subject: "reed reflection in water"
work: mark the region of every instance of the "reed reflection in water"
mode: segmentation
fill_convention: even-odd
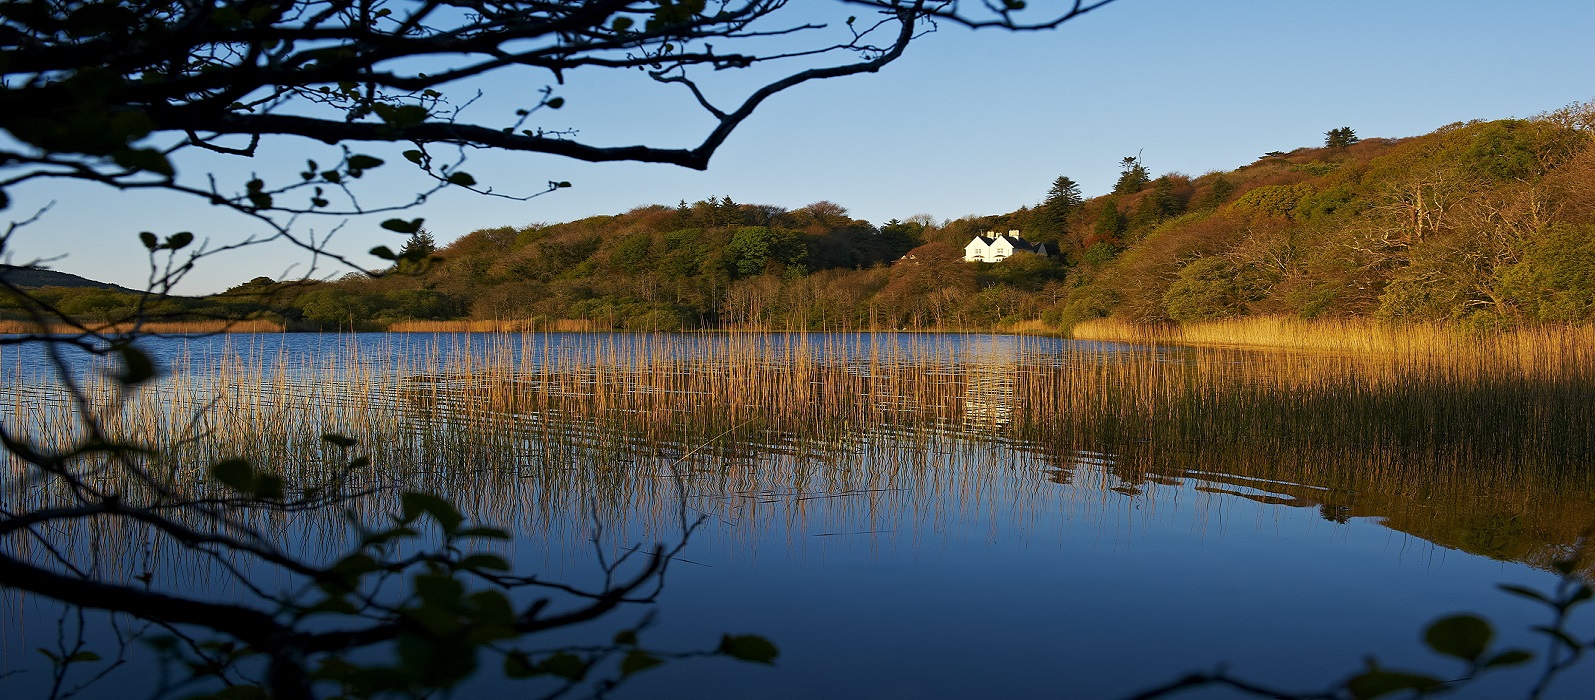
[[[1032,339],[947,336],[576,336],[443,336],[421,350],[369,343],[322,355],[238,351],[171,357],[172,375],[104,416],[114,438],[148,446],[175,488],[205,493],[204,465],[241,454],[296,481],[312,481],[347,458],[320,438],[329,430],[356,438],[373,463],[353,486],[376,491],[354,505],[363,518],[390,510],[391,488],[418,488],[446,493],[476,518],[515,527],[517,562],[577,576],[593,554],[594,522],[602,524],[600,547],[611,553],[679,535],[681,507],[708,517],[712,526],[688,554],[723,566],[752,565],[773,555],[801,564],[861,548],[882,563],[958,547],[963,541],[1022,543],[1076,531],[1112,544],[1149,536],[1147,528],[1190,528],[1204,538],[1236,537],[1225,512],[1262,506],[1308,513],[1329,528],[1367,518],[1444,547],[1540,569],[1567,552],[1594,520],[1595,362],[1579,343],[1454,354],[1296,353],[1145,347]],[[7,420],[51,444],[71,444],[72,406],[45,383],[17,381],[7,393]],[[311,513],[294,522],[269,523],[275,532],[336,555],[348,541],[340,513]],[[103,566],[123,566],[128,576],[151,565],[136,533],[85,532]],[[60,497],[9,481],[19,507],[44,507]],[[226,575],[191,560],[182,581],[221,581]],[[919,568],[882,565],[881,575],[914,586]],[[90,391],[109,398],[114,383],[90,383]],[[1159,509],[1184,514],[1179,522],[1158,519]]]

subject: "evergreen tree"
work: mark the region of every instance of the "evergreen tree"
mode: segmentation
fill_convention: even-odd
[[[1133,223],[1136,228],[1151,227],[1182,212],[1182,204],[1175,190],[1173,182],[1167,176],[1156,179],[1153,184],[1153,191],[1141,201],[1136,211]]]
[[[1206,209],[1215,208],[1225,203],[1230,195],[1235,191],[1236,185],[1219,174],[1213,181],[1210,189],[1200,199],[1197,204],[1199,209]]]
[[[1093,230],[1097,238],[1103,240],[1116,240],[1125,231],[1127,223],[1125,216],[1118,208],[1116,200],[1112,198],[1103,199],[1102,206]]]
[[[1043,218],[1060,236],[1066,229],[1072,214],[1083,204],[1083,198],[1078,184],[1066,176],[1059,176],[1050,188],[1042,206]]]
[[[911,249],[924,243],[924,226],[916,222],[901,222],[893,218],[880,228],[880,236],[884,244],[889,259],[895,259],[905,254]]]
[[[1121,174],[1113,189],[1113,194],[1119,195],[1137,193],[1146,186],[1151,180],[1149,172],[1142,163],[1139,156],[1131,156],[1121,159]]]
[[[715,205],[716,217],[716,224],[724,226],[735,226],[743,223],[741,209],[727,194]]]
[[[399,253],[399,257],[410,260],[419,260],[430,256],[436,252],[437,248],[434,238],[427,229],[421,228],[411,235]]]
[[[436,243],[430,232],[422,228],[411,235],[399,252],[397,258],[397,268],[401,271],[419,271],[425,268],[432,259],[437,249]]]
[[[1343,148],[1352,145],[1360,140],[1351,127],[1342,127],[1329,130],[1326,134],[1325,146],[1329,148]]]

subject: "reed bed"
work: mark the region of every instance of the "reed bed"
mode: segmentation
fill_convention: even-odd
[[[1145,324],[1116,319],[1094,319],[1075,325],[1070,332],[1075,339],[1150,344],[1265,348],[1422,357],[1456,358],[1489,354],[1497,360],[1510,357],[1528,361],[1595,347],[1595,326],[1534,326],[1475,331],[1452,324],[1428,323],[1394,323],[1365,318],[1340,318],[1316,320],[1276,317],[1246,317],[1182,324]]]
[[[83,326],[94,333],[105,334],[119,334],[133,332],[162,335],[234,333],[278,333],[286,331],[284,325],[279,322],[263,319],[232,320],[217,319],[190,321],[160,321],[142,322],[136,325],[129,323],[101,323],[87,322]],[[24,321],[10,320],[0,320],[0,334],[36,334],[75,335],[83,332],[82,328],[61,324],[49,325],[41,329],[39,325]]]
[[[1595,520],[1595,365],[1588,347],[1559,340],[1453,352],[1276,353],[1242,349],[1040,343],[1016,337],[734,335],[578,335],[579,343],[531,333],[440,338],[420,353],[368,346],[305,361],[238,348],[203,366],[179,363],[168,379],[129,396],[91,372],[86,386],[111,437],[151,448],[137,463],[178,493],[209,494],[204,465],[241,455],[302,485],[329,480],[353,454],[320,439],[328,431],[355,437],[373,465],[355,474],[346,488],[379,492],[352,505],[371,520],[392,507],[392,489],[419,488],[447,493],[483,519],[508,524],[556,549],[581,550],[596,511],[614,545],[669,537],[683,506],[712,518],[735,540],[781,526],[791,532],[892,532],[925,518],[1042,517],[1076,507],[1055,499],[1149,498],[1162,484],[1195,484],[1211,493],[1320,510],[1325,518],[1380,517],[1397,529],[1483,554],[1544,565]],[[0,400],[7,421],[46,446],[65,447],[82,436],[79,417],[58,390],[18,382]],[[263,525],[305,541],[341,542],[342,522],[330,512],[319,518],[262,515]],[[18,503],[44,504],[61,495],[27,490],[13,464],[4,486],[24,491]],[[126,476],[104,464],[84,464],[111,480]]]
[[[392,322],[387,327],[387,332],[410,333],[519,333],[542,332],[588,332],[600,330],[599,322],[586,319],[518,319],[496,320],[454,320],[436,321],[414,320]]]

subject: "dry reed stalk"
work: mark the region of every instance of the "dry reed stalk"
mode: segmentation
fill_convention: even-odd
[[[281,323],[264,319],[231,320],[215,319],[216,320],[146,322],[138,324],[126,323],[102,324],[90,322],[84,324],[89,331],[102,334],[117,334],[135,331],[146,334],[163,335],[195,335],[225,333],[284,333],[285,327]],[[42,328],[29,322],[10,320],[0,320],[0,334],[38,334],[73,335],[83,332],[83,329],[63,324],[53,324]]]
[[[1177,345],[1272,348],[1358,354],[1396,355],[1411,358],[1443,358],[1449,361],[1483,354],[1506,355],[1530,365],[1572,353],[1589,353],[1595,345],[1595,326],[1536,326],[1508,328],[1497,331],[1470,332],[1452,325],[1415,323],[1399,324],[1361,318],[1306,320],[1284,317],[1247,317],[1185,324],[1140,324],[1117,319],[1096,319],[1080,323],[1072,329],[1073,337],[1080,340]]]
[[[940,503],[972,504],[993,494],[1034,493],[1037,470],[1016,474],[1001,465],[1016,450],[1061,455],[1059,469],[1085,469],[1061,456],[1108,452],[1112,487],[1191,478],[1198,471],[1331,487],[1367,496],[1342,505],[1354,514],[1382,514],[1420,529],[1421,514],[1439,507],[1451,521],[1468,508],[1538,522],[1542,531],[1562,533],[1591,512],[1592,476],[1586,466],[1595,447],[1595,365],[1588,350],[1553,334],[1524,333],[1487,351],[1444,358],[1429,352],[1273,353],[1231,348],[1110,347],[993,337],[738,335],[600,335],[498,334],[434,338],[419,352],[404,355],[396,345],[358,347],[350,338],[342,354],[316,355],[307,366],[245,348],[230,349],[213,367],[187,366],[107,415],[112,434],[170,455],[160,466],[197,493],[206,488],[202,465],[241,454],[301,480],[328,474],[343,456],[318,437],[336,431],[359,439],[375,465],[356,485],[428,488],[454,494],[475,508],[512,515],[533,531],[581,532],[565,520],[595,501],[604,515],[651,533],[669,525],[669,456],[712,441],[712,448],[683,466],[689,488],[726,502],[756,493],[865,494],[900,488]],[[17,386],[2,411],[31,417],[28,429],[64,446],[76,437],[70,403]],[[738,505],[740,517],[822,517],[808,500]],[[915,502],[860,495],[845,517],[873,521]],[[100,405],[114,405],[115,387],[94,373]],[[942,453],[959,455],[948,472],[934,466]],[[359,503],[360,513],[380,513],[381,499]],[[1554,512],[1534,513],[1540,503],[1554,503]]]

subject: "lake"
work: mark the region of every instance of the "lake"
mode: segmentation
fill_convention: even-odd
[[[496,549],[519,570],[582,586],[601,582],[600,562],[692,533],[669,567],[659,599],[538,641],[544,645],[597,643],[651,613],[646,643],[664,649],[712,649],[722,633],[764,635],[781,650],[774,667],[711,659],[676,660],[638,675],[616,697],[777,698],[1121,697],[1220,664],[1237,676],[1305,693],[1356,672],[1370,653],[1387,665],[1457,678],[1463,666],[1425,649],[1422,629],[1440,616],[1468,610],[1494,621],[1502,645],[1546,648],[1527,628],[1550,620],[1544,608],[1497,590],[1498,583],[1548,590],[1559,580],[1551,570],[1595,523],[1595,369],[1584,350],[1445,357],[1178,348],[977,335],[293,334],[144,339],[142,347],[166,370],[162,379],[118,403],[102,369],[83,356],[67,357],[112,434],[155,449],[146,465],[186,488],[205,481],[204,466],[237,455],[292,479],[328,474],[354,453],[372,458],[352,482],[374,492],[351,505],[368,522],[391,510],[395,488],[445,493],[473,520],[507,527],[515,538]],[[227,600],[249,598],[222,564],[152,547],[136,530],[73,532],[65,559],[91,562],[104,577],[151,573],[154,588]],[[63,447],[82,436],[42,354],[23,348],[0,348],[1,412],[9,431]],[[52,680],[40,646],[54,646],[62,617],[48,601],[6,590],[2,674],[7,697],[47,696]],[[341,507],[262,525],[305,556],[334,556],[348,545]],[[1463,697],[1521,697],[1540,666],[1495,672]],[[149,667],[130,662],[84,694],[106,698],[153,685]],[[60,496],[32,488],[8,454],[7,507],[42,507]],[[1546,697],[1582,698],[1595,683],[1595,663],[1565,674]],[[489,663],[467,693],[521,692]],[[244,578],[268,590],[288,580],[270,567],[243,565]],[[346,451],[321,440],[328,431],[359,441]],[[1209,688],[1179,697],[1239,697]],[[1587,636],[1592,626],[1587,610],[1574,628]]]

